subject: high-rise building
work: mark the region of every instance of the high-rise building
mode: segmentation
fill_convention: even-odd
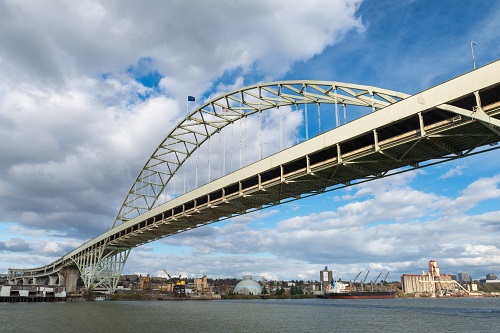
[[[469,274],[470,273],[465,272],[461,272],[459,273],[458,274],[458,282],[465,283],[471,282],[472,280]]]

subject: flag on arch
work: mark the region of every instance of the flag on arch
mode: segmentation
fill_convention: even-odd
[[[193,101],[194,102],[195,101],[195,97],[191,96],[188,96],[187,99],[189,101]]]

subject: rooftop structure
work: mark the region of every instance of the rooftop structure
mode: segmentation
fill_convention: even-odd
[[[241,281],[235,286],[234,291],[235,293],[251,295],[257,295],[261,294],[262,289],[261,285],[257,282],[253,280],[251,275],[245,275],[244,277],[243,275],[243,280]]]

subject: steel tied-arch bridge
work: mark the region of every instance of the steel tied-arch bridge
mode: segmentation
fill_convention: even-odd
[[[186,115],[160,144],[145,164],[130,189],[110,230],[86,243],[49,265],[31,269],[9,269],[10,283],[34,283],[50,279],[51,284],[66,284],[70,291],[76,287],[76,278],[81,275],[87,289],[100,288],[114,291],[131,249],[155,240],[242,214],[344,187],[414,169],[497,149],[500,136],[500,60],[480,68],[412,96],[375,87],[326,81],[283,81],[259,84],[235,90],[212,99]],[[183,164],[206,142],[228,125],[247,117],[277,108],[295,106],[304,104],[334,104],[336,109],[347,105],[372,109],[369,114],[274,154],[163,203],[159,199]]]
[[[200,146],[225,127],[248,116],[261,112],[282,107],[304,104],[337,104],[342,106],[351,105],[371,108],[375,111],[407,97],[407,94],[366,86],[327,81],[281,81],[254,85],[229,92],[207,102],[188,115],[172,130],[158,147],[146,163],[133,184],[114,222],[113,227],[119,222],[123,223],[151,209],[157,201],[159,196],[175,174],[184,163]]]

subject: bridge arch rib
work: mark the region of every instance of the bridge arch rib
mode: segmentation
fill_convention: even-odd
[[[281,81],[258,84],[245,87],[223,94],[208,101],[186,115],[159,145],[144,165],[136,178],[123,202],[112,226],[113,229],[117,224],[126,222],[152,209],[157,203],[158,199],[172,179],[175,174],[188,159],[200,146],[225,127],[244,118],[257,113],[286,106],[310,104],[335,104],[343,106],[350,105],[370,108],[375,111],[397,102],[409,96],[403,93],[369,86],[330,81],[295,80],[293,81]]]

